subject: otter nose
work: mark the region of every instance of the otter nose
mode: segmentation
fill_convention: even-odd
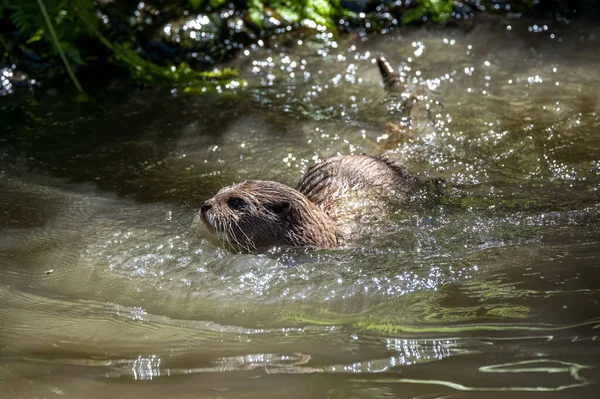
[[[207,213],[212,207],[211,205],[205,202],[201,208],[201,212],[203,215]]]

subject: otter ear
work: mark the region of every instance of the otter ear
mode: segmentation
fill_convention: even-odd
[[[270,210],[275,214],[277,215],[281,215],[285,214],[289,211],[291,207],[291,203],[288,201],[279,201],[281,202],[277,202],[266,205],[266,208]]]

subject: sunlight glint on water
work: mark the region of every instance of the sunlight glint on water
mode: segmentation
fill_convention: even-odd
[[[133,91],[124,101],[105,104],[102,117],[80,105],[52,100],[53,112],[36,121],[15,122],[0,145],[0,375],[7,397],[36,397],[59,393],[69,397],[106,397],[106,391],[123,396],[165,397],[177,390],[178,397],[239,397],[241,392],[253,397],[336,397],[446,397],[459,394],[472,397],[541,392],[558,397],[596,397],[591,384],[598,382],[598,311],[600,136],[598,55],[593,46],[567,30],[553,31],[563,42],[527,30],[527,24],[511,23],[511,31],[491,23],[478,24],[473,31],[411,29],[373,38],[319,36],[291,49],[258,49],[234,61],[249,87],[232,89],[224,96],[187,96]],[[442,199],[419,198],[393,215],[391,222],[354,247],[331,250],[274,248],[260,255],[234,254],[211,240],[194,219],[196,208],[222,186],[252,178],[270,179],[293,185],[314,161],[338,154],[383,152],[406,163],[420,177],[444,177],[448,187]],[[373,58],[381,53],[410,80],[409,90],[422,100],[413,111],[412,129],[386,148],[392,127],[408,123],[400,98],[384,92]]]

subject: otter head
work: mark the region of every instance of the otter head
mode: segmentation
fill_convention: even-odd
[[[323,211],[319,209],[298,191],[279,183],[268,181],[246,181],[241,183],[221,189],[215,196],[205,202],[200,211],[202,220],[208,228],[220,238],[240,250],[250,252],[266,247],[276,245],[311,246],[326,248],[337,246],[339,239],[339,230],[334,221]]]

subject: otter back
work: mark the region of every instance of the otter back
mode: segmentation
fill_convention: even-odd
[[[408,200],[414,184],[418,180],[410,175],[406,167],[397,162],[381,157],[376,157],[364,155],[351,155],[329,158],[310,168],[302,177],[296,188],[318,207],[323,210],[339,224],[357,218],[366,221],[370,219],[381,219],[387,215],[386,210],[390,202],[402,202]]]

